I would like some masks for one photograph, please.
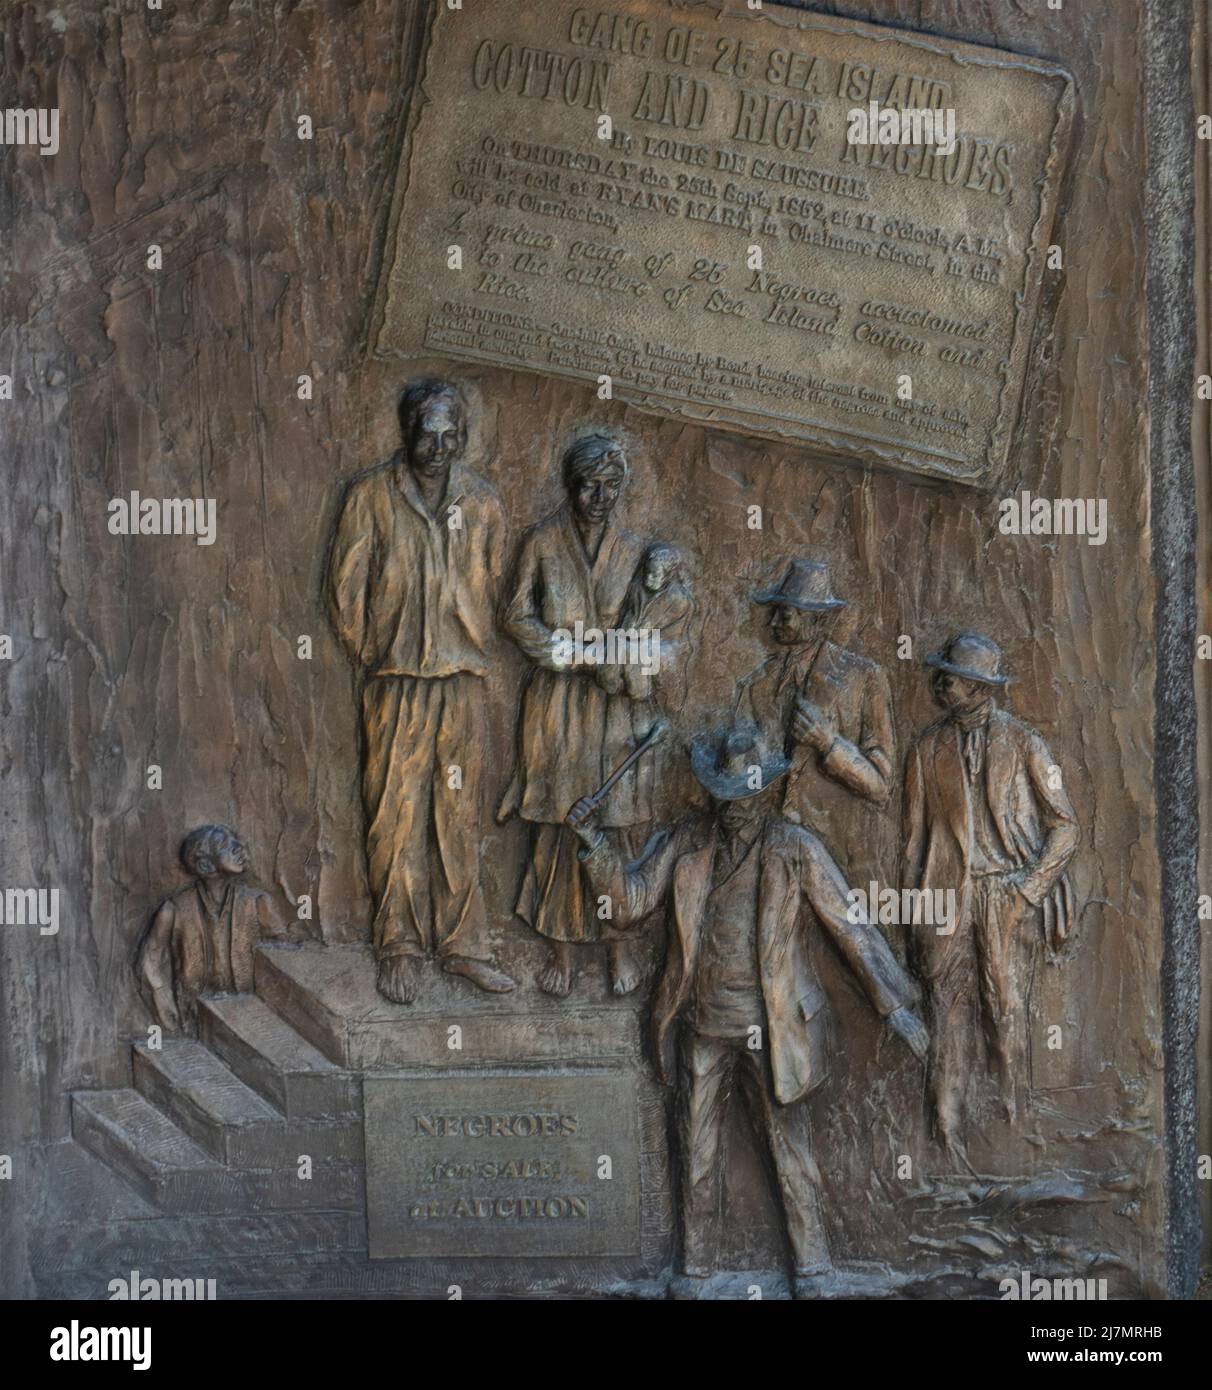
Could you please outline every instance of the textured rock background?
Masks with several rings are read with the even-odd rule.
[[[0,358],[17,398],[3,408],[5,485],[0,491],[0,627],[16,650],[2,677],[3,881],[60,887],[65,905],[58,938],[4,933],[0,1150],[24,1152],[10,1190],[5,1275],[13,1291],[31,1293],[22,1241],[47,1217],[40,1145],[66,1135],[69,1089],[126,1084],[130,1039],[145,1027],[128,966],[155,902],[181,883],[175,853],[184,831],[205,820],[231,821],[251,840],[254,879],[287,903],[309,892],[328,941],[362,940],[366,930],[353,680],[319,607],[327,541],[345,480],[395,447],[394,398],[408,369],[361,355],[417,35],[417,6],[400,0],[105,5],[9,3],[0,66],[5,104],[60,108],[62,149],[53,160],[23,148],[3,151]],[[1073,871],[1083,910],[1070,964],[1045,973],[1037,1015],[1065,1027],[1065,1049],[1037,1058],[1040,1128],[990,1134],[988,1162],[1007,1175],[1063,1170],[1125,1177],[1100,1200],[1061,1209],[1054,1233],[1112,1261],[1108,1273],[1123,1292],[1164,1288],[1160,884],[1153,781],[1154,580],[1151,568],[1141,7],[1113,0],[1050,9],[1013,0],[878,0],[810,8],[917,27],[1061,61],[1076,75],[1082,113],[1059,235],[1066,266],[1053,279],[1037,347],[1040,369],[1018,433],[1017,475],[1034,494],[1109,499],[1110,543],[1000,536],[995,499],[859,472],[796,450],[706,432],[597,401],[589,390],[500,371],[456,369],[480,405],[478,452],[519,530],[559,500],[554,461],[570,430],[591,419],[626,432],[635,468],[624,520],[684,545],[700,611],[687,724],[716,709],[761,652],[745,594],[797,553],[826,555],[855,618],[847,639],[890,669],[900,758],[911,735],[934,717],[918,661],[896,661],[897,635],[912,635],[918,659],[956,627],[979,626],[1004,644],[1015,676],[1011,708],[1043,731],[1063,767],[1084,833]],[[952,1235],[924,1251],[890,1177],[892,1156],[922,1149],[917,1079],[828,958],[843,1033],[834,1078],[815,1101],[840,1255],[962,1266]],[[147,496],[212,496],[219,501],[219,542],[110,536],[105,504],[135,489]],[[498,831],[487,814],[482,859],[504,959],[530,979],[538,951],[510,910],[523,845],[516,825]],[[506,782],[521,663],[502,645],[498,675],[493,798]],[[736,1160],[750,1177],[736,1225],[755,1257],[769,1246],[769,1212],[739,1128]],[[886,881],[894,876],[899,819],[894,805],[871,852]],[[671,808],[691,794],[676,772],[664,790]],[[745,529],[746,506],[765,508],[765,532]],[[300,373],[315,378],[313,401],[295,398]],[[298,635],[314,637],[314,660],[295,658]],[[146,790],[150,763],[164,767],[163,791]],[[314,140],[295,138],[300,114],[313,118]],[[163,270],[145,268],[151,243],[163,247]]]

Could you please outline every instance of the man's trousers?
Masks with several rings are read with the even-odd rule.
[[[962,1136],[970,1084],[977,1076],[992,1071],[1005,1104],[1013,1108],[1017,1103],[1017,1091],[1026,1081],[1025,1003],[1030,981],[1033,946],[1039,934],[1038,913],[1000,874],[973,878],[968,921],[959,922],[943,970],[926,984],[931,1040],[928,1089],[939,1137],[946,1141]]]
[[[365,811],[368,877],[376,908],[372,935],[377,957],[430,954],[488,959],[487,920],[480,887],[479,852],[482,800],[481,771],[487,748],[483,680],[467,673],[437,679],[385,676],[368,679],[363,694],[364,763],[362,785]]]
[[[750,1050],[745,1039],[718,1039],[689,1032],[683,1042],[679,1106],[679,1128],[682,1153],[681,1201],[684,1273],[704,1277],[716,1270],[721,1199],[721,1144],[729,1099],[734,1089],[739,1090],[758,1138],[766,1146],[777,1177],[777,1188],[798,1274],[817,1273],[832,1265],[821,1212],[820,1175],[812,1155],[808,1109],[803,1101],[781,1106],[775,1099],[767,1052]]]

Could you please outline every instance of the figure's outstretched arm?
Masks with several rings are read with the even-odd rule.
[[[874,1008],[903,1039],[920,1060],[925,1057],[929,1042],[927,1030],[912,1008],[919,991],[902,968],[880,931],[852,909],[844,876],[822,844],[804,837],[801,847],[802,888],[819,920],[827,929],[853,974],[864,988]]]
[[[567,813],[566,822],[576,833],[584,845],[579,857],[595,896],[609,898],[612,912],[611,921],[615,927],[625,928],[645,918],[659,907],[671,882],[678,851],[678,836],[671,829],[658,832],[660,839],[655,849],[638,864],[626,865],[593,820],[597,807],[589,798],[583,798]]]

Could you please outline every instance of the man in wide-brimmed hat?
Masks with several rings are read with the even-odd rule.
[[[949,1147],[963,1153],[963,1126],[969,1078],[991,1065],[1008,1118],[1017,1112],[1016,1090],[1026,1064],[1024,989],[1037,941],[1055,953],[1066,939],[1073,919],[1073,892],[1065,870],[1081,834],[1057,764],[1040,734],[999,707],[996,696],[1009,684],[999,646],[984,634],[965,630],[927,658],[935,700],[947,713],[923,732],[910,750],[905,776],[905,887],[955,893],[958,910],[950,932],[926,924],[912,930],[911,959],[925,986],[932,1036],[928,1089],[937,1134]]]
[[[738,684],[734,712],[760,725],[792,760],[782,797],[783,814],[819,834],[852,880],[866,882],[878,870],[873,855],[878,836],[873,809],[885,806],[891,790],[895,755],[891,697],[887,679],[880,665],[829,640],[838,615],[848,605],[833,593],[828,566],[810,558],[793,561],[778,587],[753,593],[753,602],[769,614],[768,630],[777,650]]]
[[[656,1062],[662,1081],[680,1083],[682,1269],[679,1292],[696,1297],[714,1270],[722,1136],[728,1098],[735,1084],[774,1161],[778,1193],[794,1258],[797,1295],[808,1296],[826,1286],[832,1271],[804,1097],[824,1080],[829,1067],[828,1004],[810,958],[810,938],[818,923],[829,934],[876,1010],[924,1059],[928,1038],[911,1008],[916,990],[879,932],[849,905],[847,882],[818,837],[782,818],[777,805],[790,762],[753,724],[734,724],[718,734],[699,736],[691,746],[691,770],[711,797],[711,813],[676,825],[643,863],[627,866],[594,822],[594,803],[587,798],[575,804],[566,818],[585,844],[580,857],[597,895],[608,895],[616,927],[642,920],[670,895],[671,922],[666,964],[653,1004]],[[682,1025],[681,1072],[675,1063],[675,1030]]]

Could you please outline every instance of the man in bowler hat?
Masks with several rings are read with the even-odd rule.
[[[921,925],[910,935],[912,962],[925,987],[932,1039],[928,1070],[928,1094],[937,1136],[953,1151],[964,1154],[963,1125],[970,1076],[987,1063],[995,1074],[1007,1119],[1016,1114],[1016,1082],[1026,1067],[1024,998],[1038,940],[1056,952],[1067,937],[1073,918],[1073,892],[1065,869],[1080,839],[1079,827],[1057,765],[1040,733],[1000,708],[996,697],[1008,683],[999,646],[985,635],[966,630],[927,657],[934,697],[946,714],[917,738],[907,761],[904,802],[904,886],[925,891],[953,890],[958,908],[950,930]]]
[[[888,679],[878,664],[828,639],[845,602],[833,594],[827,565],[810,559],[794,560],[778,588],[754,593],[753,602],[769,612],[768,631],[777,649],[738,684],[734,712],[764,729],[792,762],[781,796],[784,816],[811,829],[823,839],[851,879],[866,882],[876,867],[870,860],[876,830],[864,809],[884,807],[891,792],[895,754],[891,699]]]
[[[923,1060],[929,1039],[911,1007],[917,992],[876,927],[852,917],[845,878],[818,837],[779,815],[779,795],[791,762],[752,724],[736,724],[719,734],[699,736],[691,746],[691,770],[711,797],[711,813],[675,825],[642,863],[626,864],[594,821],[594,803],[586,797],[571,808],[566,821],[582,839],[581,860],[596,894],[609,896],[617,927],[640,921],[669,898],[671,923],[666,961],[653,1006],[656,1063],[662,1081],[678,1084],[681,1155],[682,1272],[675,1289],[685,1297],[699,1296],[715,1267],[722,1135],[729,1096],[735,1086],[771,1159],[794,1261],[796,1297],[809,1297],[827,1287],[832,1271],[805,1099],[826,1077],[829,1065],[828,1004],[810,959],[810,935],[823,927],[878,1012]],[[681,1024],[681,1066],[676,1061],[675,1032]]]

